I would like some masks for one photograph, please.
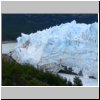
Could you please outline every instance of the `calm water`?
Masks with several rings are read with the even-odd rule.
[[[48,28],[52,26],[59,25],[62,23],[71,22],[73,20],[75,20],[80,23],[88,23],[86,24],[96,22],[98,21],[98,15],[96,14],[2,14],[2,39],[3,41],[10,40],[16,40],[16,37],[20,36],[20,33],[23,32],[27,34],[31,34],[29,33],[34,32],[32,33],[36,32],[38,30],[42,30],[46,28]]]

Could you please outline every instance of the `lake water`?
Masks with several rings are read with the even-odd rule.
[[[7,54],[15,48],[16,44],[17,43],[5,43],[7,44],[2,44],[2,54]]]

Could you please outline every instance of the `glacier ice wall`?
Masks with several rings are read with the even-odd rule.
[[[21,36],[17,38],[17,45],[13,52],[12,51],[12,56],[17,62],[22,63],[26,63],[34,65],[36,67],[40,67],[42,68],[43,66],[48,67],[48,69],[57,71],[61,68],[60,64],[66,65],[73,68],[74,71],[77,72],[81,70],[83,71],[84,75],[90,76],[89,75],[97,77],[98,75],[98,23],[96,22],[91,24],[79,23],[78,24],[75,20],[69,23],[62,24],[58,26],[51,27],[42,31],[37,31],[36,33],[32,33],[29,35],[22,33],[21,32]]]

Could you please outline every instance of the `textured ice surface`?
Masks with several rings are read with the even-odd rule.
[[[93,79],[86,77],[80,77],[80,78],[82,82],[83,86],[98,86],[98,79]],[[74,81],[75,75],[63,74],[59,73],[60,76],[65,79],[70,80],[74,85],[73,79]]]
[[[72,22],[59,25],[59,26],[50,27],[49,29],[45,29],[42,31],[37,31],[36,33],[32,33],[29,35],[22,33],[21,32],[21,36],[17,38],[17,45],[15,49],[13,50],[12,55],[12,56],[17,62],[22,63],[26,63],[34,65],[36,67],[40,67],[45,64],[45,68],[50,69],[48,70],[53,70],[57,71],[61,68],[60,64],[66,65],[70,67],[72,67],[75,72],[80,72],[78,71],[82,70],[84,75],[89,76],[93,76],[97,77],[98,75],[98,23],[89,24],[81,23],[76,23],[76,21],[72,21]],[[58,65],[59,63],[59,67]]]

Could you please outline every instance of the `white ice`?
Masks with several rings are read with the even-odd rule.
[[[36,68],[37,64],[39,66],[51,64],[53,63],[66,65],[67,66],[72,67],[75,72],[80,72],[78,71],[82,70],[84,75],[87,76],[96,76],[94,77],[98,78],[98,23],[96,22],[91,24],[79,23],[78,24],[75,20],[69,23],[62,24],[58,26],[50,27],[49,29],[45,29],[42,31],[37,31],[36,33],[32,33],[28,35],[23,33],[21,33],[21,36],[17,38],[17,45],[15,49],[13,50],[12,55],[12,56],[17,62],[22,63],[26,63],[34,65]],[[53,66],[52,69],[54,68]]]

